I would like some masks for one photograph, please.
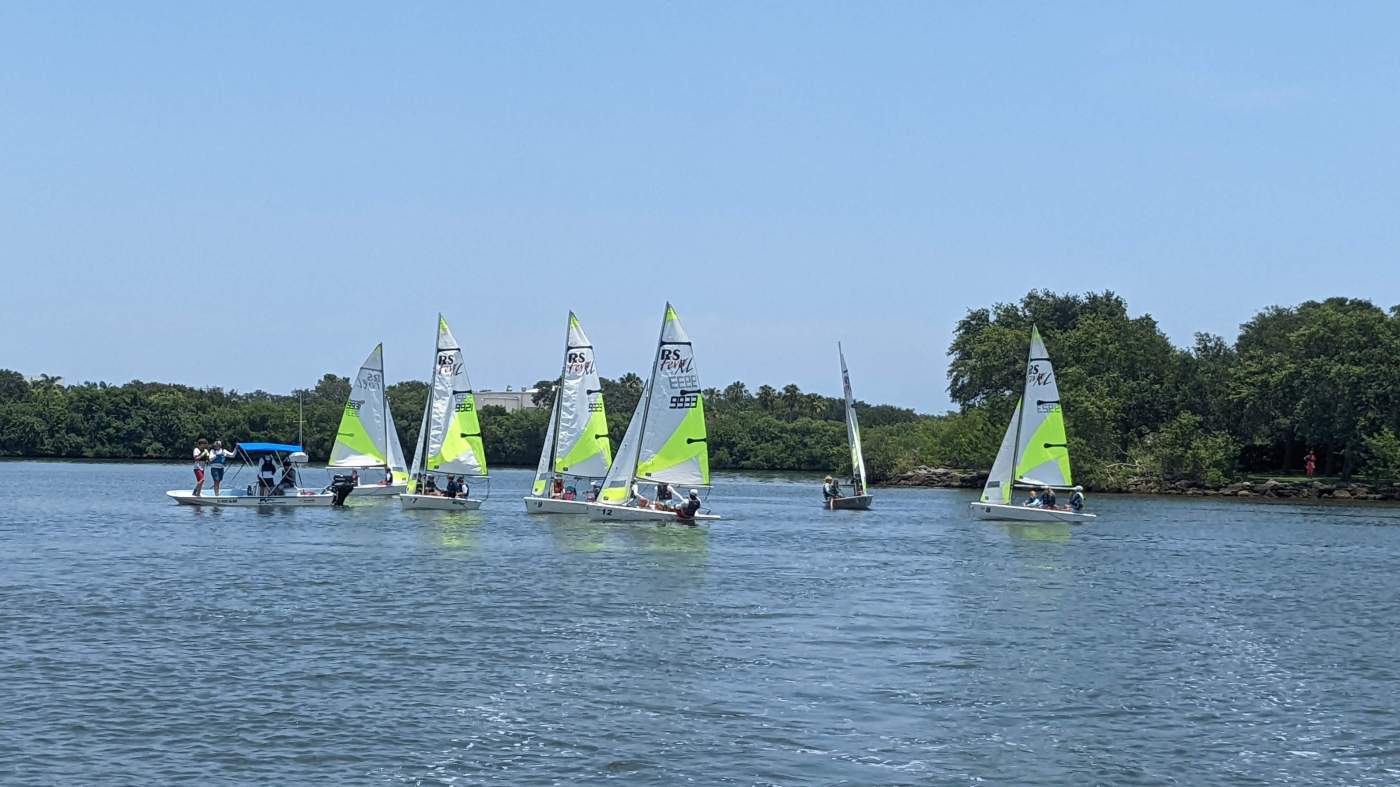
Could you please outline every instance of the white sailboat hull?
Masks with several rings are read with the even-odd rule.
[[[474,510],[479,509],[483,501],[464,497],[451,498],[443,496],[422,495],[405,493],[398,496],[403,510]]]
[[[829,510],[868,510],[873,502],[873,496],[868,495],[851,496],[829,499],[823,503],[823,507]]]
[[[1095,514],[1074,512],[1069,510],[1060,510],[1026,506],[974,502],[969,505],[974,518],[986,520],[1037,522],[1072,523],[1093,521],[1097,518]]]
[[[384,497],[404,494],[407,490],[407,484],[371,484],[361,483],[355,487],[351,496],[357,498],[364,497]]]
[[[567,500],[526,496],[523,500],[527,514],[536,514],[586,515],[590,514],[590,505],[587,501],[575,500]]]
[[[168,497],[183,505],[213,507],[293,507],[332,506],[335,496],[329,493],[305,491],[295,494],[262,496],[225,492],[219,495],[208,494],[194,495],[192,490],[173,490],[166,493]]]
[[[586,504],[591,519],[595,521],[652,522],[663,522],[692,524],[696,522],[715,521],[721,519],[719,515],[703,513],[698,513],[692,518],[682,518],[674,511],[664,509],[640,508],[629,506],[595,503]]]

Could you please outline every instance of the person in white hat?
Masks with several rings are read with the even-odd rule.
[[[689,492],[689,496],[685,503],[677,510],[677,514],[680,518],[693,520],[696,514],[701,507],[698,490],[693,488]]]
[[[1069,506],[1072,511],[1076,513],[1080,513],[1085,505],[1085,499],[1082,486],[1076,485],[1073,489],[1073,493],[1069,501]]]

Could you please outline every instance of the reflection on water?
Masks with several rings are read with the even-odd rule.
[[[511,491],[527,492],[530,470],[501,470],[496,495],[479,511],[403,511],[396,500],[356,501],[348,508],[208,509],[172,505],[162,492],[186,482],[187,466],[0,462],[0,781],[8,784],[271,783],[595,784],[622,773],[627,784],[1025,784],[1394,785],[1400,724],[1394,621],[1400,617],[1400,508],[1096,497],[1096,523],[994,523],[968,517],[973,491],[882,489],[871,512],[822,512],[811,480],[718,478],[713,503],[727,518],[704,527],[593,522],[584,517],[529,517]],[[51,490],[81,485],[93,494],[55,497]]]
[[[591,521],[588,516],[548,514],[550,515],[533,515],[533,521],[543,524],[549,532],[551,542],[555,549],[562,553],[592,553],[608,549],[606,538],[609,529],[606,523]]]
[[[407,513],[414,515],[414,519],[425,520],[425,532],[435,546],[448,551],[475,552],[480,546],[478,530],[485,523],[481,511],[428,511],[415,510]]]
[[[1057,522],[1037,523],[1033,524],[1012,522],[998,522],[1011,538],[1027,541],[1036,541],[1056,543],[1067,543],[1070,539],[1073,526],[1067,523]]]

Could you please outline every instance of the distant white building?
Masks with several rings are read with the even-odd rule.
[[[508,412],[538,409],[533,400],[533,396],[537,393],[537,389],[528,389],[514,390],[510,385],[503,391],[493,391],[489,389],[478,389],[475,393],[477,407],[495,406],[501,407]]]

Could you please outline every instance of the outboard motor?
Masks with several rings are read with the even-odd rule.
[[[334,495],[333,506],[343,506],[346,499],[355,489],[355,483],[351,476],[336,474],[328,490]]]

